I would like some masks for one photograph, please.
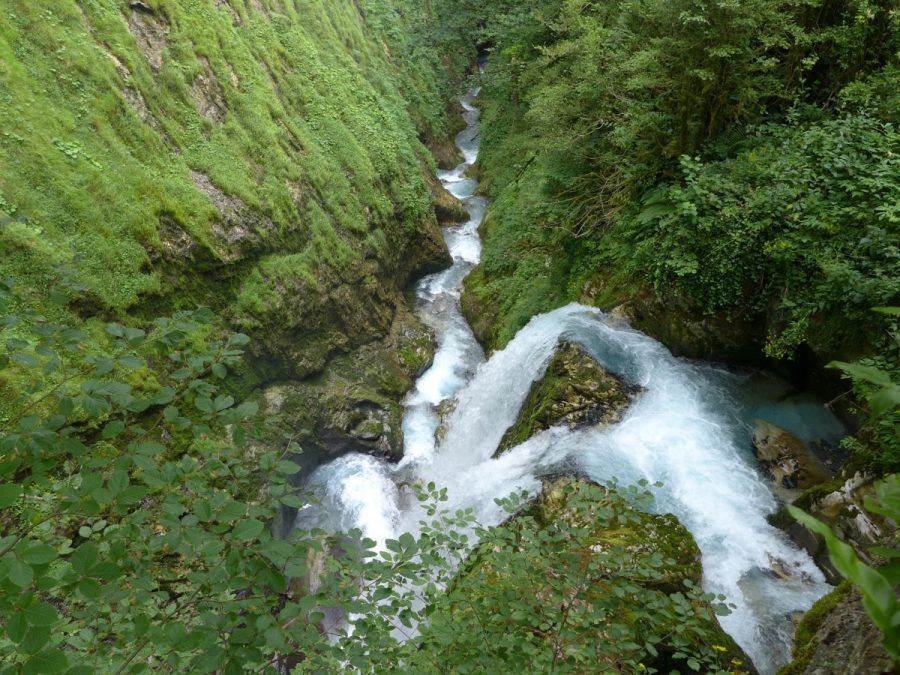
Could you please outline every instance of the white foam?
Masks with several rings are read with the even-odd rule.
[[[505,515],[493,500],[520,488],[533,493],[540,489],[540,477],[563,465],[576,465],[597,481],[660,481],[665,485],[656,492],[656,509],[675,513],[695,537],[702,552],[706,590],[726,595],[735,608],[721,623],[753,659],[761,674],[771,673],[788,658],[792,630],[789,613],[807,608],[828,589],[814,563],[765,521],[777,503],[758,475],[748,451],[749,426],[738,393],[745,380],[720,368],[676,359],[658,342],[590,308],[574,304],[536,317],[487,362],[459,308],[460,285],[482,254],[477,232],[488,203],[473,195],[478,185],[464,174],[478,154],[478,112],[470,98],[462,100],[469,126],[456,139],[467,160],[455,170],[439,174],[448,189],[463,198],[471,220],[444,230],[454,263],[450,268],[420,281],[415,311],[435,331],[439,345],[432,366],[421,376],[407,399],[404,421],[405,457],[396,468],[371,457],[349,455],[320,468],[311,479],[324,493],[322,518],[345,528],[358,527],[371,539],[396,538],[402,531],[415,531],[421,514],[415,500],[405,499],[397,483],[432,480],[448,489],[452,507],[473,508],[482,525],[497,524]],[[645,388],[622,422],[605,430],[550,429],[492,460],[503,434],[513,423],[532,383],[541,376],[561,337],[579,342],[610,370]],[[456,398],[456,406],[446,419],[444,440],[437,445],[438,405]],[[786,580],[769,572],[774,559],[790,574]]]

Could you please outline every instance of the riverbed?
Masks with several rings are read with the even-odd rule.
[[[573,304],[533,318],[504,349],[486,358],[459,308],[464,277],[479,263],[481,252],[478,230],[489,204],[468,171],[478,158],[480,128],[476,89],[461,99],[467,128],[456,138],[465,162],[438,175],[446,188],[463,202],[470,218],[443,231],[454,262],[450,268],[422,279],[416,289],[415,313],[435,331],[438,347],[432,366],[421,375],[405,402],[403,459],[396,465],[367,455],[349,454],[317,469],[308,481],[323,501],[315,520],[337,531],[358,528],[377,543],[416,529],[421,513],[404,486],[419,481],[447,486],[451,508],[472,508],[483,526],[499,523],[506,515],[494,500],[517,490],[540,491],[542,476],[574,471],[598,481],[663,483],[654,490],[657,511],[674,513],[693,534],[702,552],[705,590],[726,596],[733,612],[719,620],[765,675],[789,660],[793,633],[792,614],[806,610],[830,589],[812,560],[765,520],[779,505],[753,456],[749,440],[754,419],[766,418],[810,442],[834,443],[844,431],[824,406],[807,396],[788,396],[785,387],[771,377],[735,372],[719,365],[674,358],[662,344],[597,309]],[[560,338],[579,343],[606,368],[644,390],[619,424],[603,429],[552,428],[493,459],[503,433],[513,424],[532,383],[541,377]]]

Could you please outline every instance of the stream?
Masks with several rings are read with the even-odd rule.
[[[831,588],[811,559],[765,520],[779,506],[754,457],[749,441],[754,420],[762,417],[811,442],[835,442],[844,432],[839,422],[821,405],[807,396],[787,396],[784,386],[766,375],[738,373],[717,365],[674,358],[662,344],[595,309],[573,304],[533,318],[504,349],[487,359],[458,308],[463,279],[479,262],[481,250],[478,229],[489,203],[476,193],[477,182],[465,174],[478,157],[480,113],[474,104],[478,89],[461,99],[467,126],[456,139],[465,161],[454,170],[439,172],[442,183],[465,204],[470,220],[443,230],[454,265],[418,282],[415,311],[435,332],[439,345],[432,366],[421,376],[405,401],[403,460],[395,465],[367,455],[349,454],[318,468],[308,480],[323,500],[316,514],[300,513],[331,529],[358,529],[377,542],[416,530],[422,514],[403,486],[419,480],[447,487],[451,508],[473,508],[481,525],[499,524],[506,515],[494,500],[518,489],[538,493],[543,475],[575,470],[597,481],[664,483],[655,491],[655,510],[674,513],[694,536],[702,552],[705,590],[726,595],[734,609],[720,622],[748,654],[762,675],[769,675],[790,659],[793,612],[804,611]],[[493,460],[494,452],[507,428],[513,424],[533,382],[541,377],[561,337],[579,343],[607,369],[645,389],[619,424],[600,429],[551,428]],[[438,407],[446,409],[442,441],[435,441],[441,420]]]

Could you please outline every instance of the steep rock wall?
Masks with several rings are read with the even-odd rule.
[[[443,58],[427,32],[434,10],[406,0],[198,0],[59,0],[40,2],[4,2],[0,48],[0,273],[33,290],[38,310],[63,321],[115,318],[127,322],[205,303],[254,339],[250,371],[244,374],[244,388],[264,380],[304,377],[323,368],[332,354],[353,349],[386,334],[409,280],[447,261],[426,176],[435,166],[421,139],[441,139],[451,133],[454,117],[446,107],[458,67]],[[86,288],[81,300],[64,308],[42,307],[40,295],[57,275],[57,266],[74,261],[75,279]]]

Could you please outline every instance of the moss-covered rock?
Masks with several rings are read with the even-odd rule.
[[[718,624],[711,606],[696,595],[689,602],[684,595],[701,582],[700,552],[691,535],[674,516],[643,513],[618,492],[581,479],[568,477],[547,481],[539,497],[493,531],[477,546],[451,583],[449,605],[443,605],[431,616],[429,630],[439,637],[434,643],[427,632],[424,648],[452,663],[456,654],[470,654],[477,643],[492,651],[487,661],[502,672],[504,663],[514,663],[528,653],[535,672],[546,672],[546,660],[567,659],[571,649],[592,658],[566,660],[566,672],[640,672],[642,666],[663,672],[688,671],[686,652],[704,653],[708,669],[735,672],[753,671],[748,659]],[[669,611],[677,605],[688,609],[686,614]],[[567,630],[564,641],[557,638]]]
[[[562,340],[553,356],[542,378],[534,383],[520,411],[516,421],[503,437],[495,456],[523,442],[536,433],[554,426],[564,425],[574,429],[590,426],[601,426],[615,422],[620,418],[640,388],[625,382],[600,366],[594,358],[579,345]]]
[[[438,223],[443,225],[464,222],[468,220],[469,216],[468,212],[460,200],[446,189],[436,175],[428,174],[428,184],[432,194],[432,199],[435,213]]]
[[[850,583],[845,581],[829,594],[820,599],[803,618],[797,628],[793,653],[794,661],[779,670],[779,675],[875,675],[895,672],[890,658],[881,645],[881,634],[865,611],[860,594]]]
[[[270,433],[270,442],[277,443],[292,439],[297,440],[303,451],[298,461],[307,470],[347,452],[357,451],[397,460],[402,456],[403,440],[401,426],[403,410],[400,400],[413,384],[414,380],[431,362],[434,352],[433,334],[409,310],[403,309],[397,313],[386,338],[331,360],[322,372],[304,380],[284,382],[268,386],[260,396],[264,411],[278,423]]]

